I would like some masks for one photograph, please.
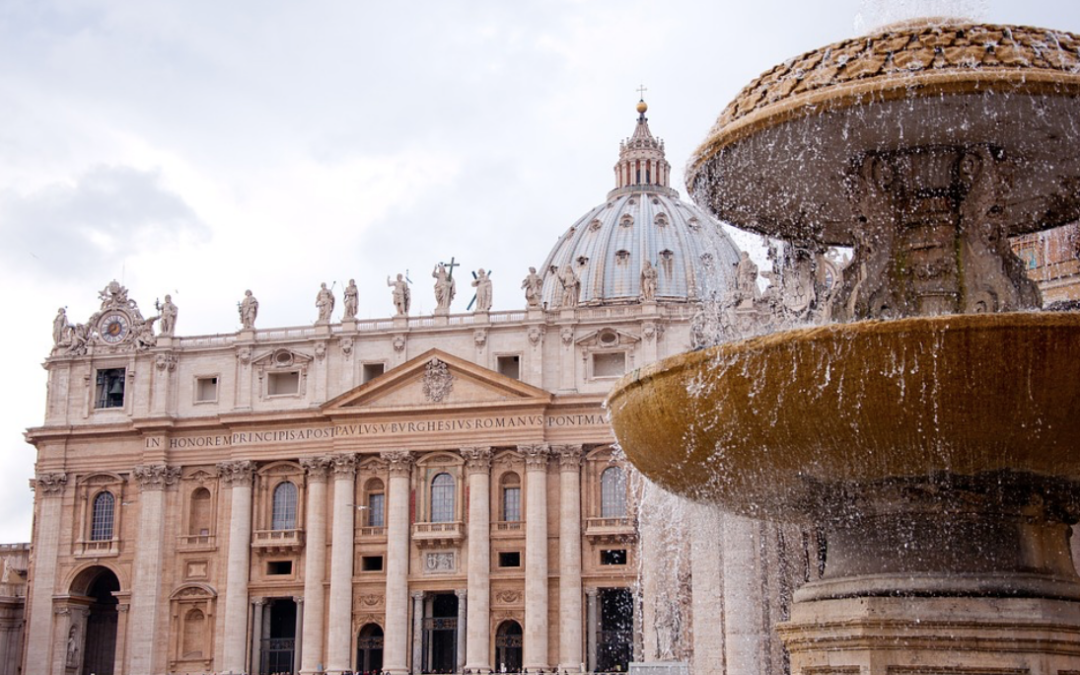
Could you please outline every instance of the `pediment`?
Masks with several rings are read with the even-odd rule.
[[[331,400],[323,406],[323,411],[329,413],[372,409],[448,407],[452,408],[506,404],[545,404],[552,398],[549,392],[493,371],[437,349],[431,349],[377,378]]]
[[[588,333],[577,338],[575,342],[579,347],[592,348],[613,348],[623,346],[633,345],[641,341],[641,336],[629,332],[613,328],[602,328],[604,329],[595,330]]]

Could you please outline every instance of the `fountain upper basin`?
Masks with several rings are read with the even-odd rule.
[[[838,490],[912,478],[918,480],[939,474],[975,477],[1002,473],[1025,475],[1057,485],[1080,479],[1080,372],[1080,314],[1035,312],[921,317],[881,322],[873,321],[794,330],[679,355],[636,370],[617,383],[607,400],[615,433],[630,460],[646,476],[670,490],[744,515],[790,520],[820,517],[820,504]]]

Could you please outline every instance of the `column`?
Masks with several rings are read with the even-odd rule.
[[[135,547],[130,611],[132,630],[130,636],[129,672],[135,675],[143,675],[164,671],[166,658],[162,648],[167,642],[157,636],[165,616],[162,610],[162,578],[165,523],[165,488],[176,484],[181,472],[180,467],[169,467],[163,464],[134,466],[133,474],[140,488],[138,535]]]
[[[351,453],[333,456],[334,483],[332,539],[331,544],[331,575],[329,606],[329,634],[327,654],[327,670],[333,672],[348,670],[350,662],[351,627],[353,590],[352,584],[354,551],[355,477],[357,461],[356,455]]]
[[[222,671],[229,673],[246,673],[248,610],[248,586],[249,578],[252,522],[252,483],[255,466],[252,461],[232,461],[218,464],[219,475],[225,484],[231,486],[231,504],[224,609],[224,625]]]
[[[403,675],[407,674],[408,638],[408,598],[410,474],[412,463],[411,453],[400,451],[382,452],[381,456],[388,466],[386,528],[387,536],[384,650],[384,669],[393,675]]]
[[[465,637],[467,628],[469,623],[467,619],[468,593],[465,589],[454,590],[458,600],[458,609],[456,639],[456,659],[455,664],[457,673],[464,673],[466,658],[466,641]]]
[[[324,661],[324,637],[326,553],[326,482],[330,459],[325,457],[302,459],[301,464],[307,475],[307,490],[305,535],[306,539],[305,554],[304,600],[303,611],[308,615],[303,623],[303,631],[298,633],[302,650],[300,661],[300,671],[305,674],[317,672]]]
[[[61,529],[62,495],[68,477],[63,473],[46,473],[37,475],[35,483],[35,499],[36,503],[33,572],[34,587],[29,608],[29,620],[26,627],[27,634],[25,668],[25,673],[48,673],[51,647],[55,642],[52,629],[54,623],[53,596],[64,589],[56,589],[56,569]]]
[[[691,544],[692,598],[694,675],[721,675],[726,672],[724,653],[724,580],[722,572],[723,554],[721,543],[721,515],[715,507],[699,504],[690,505],[691,513]]]
[[[302,661],[303,653],[303,642],[301,638],[303,634],[304,618],[304,609],[305,599],[301,596],[294,596],[293,599],[296,606],[296,613],[294,635],[297,636],[294,647],[294,660],[293,667],[294,671],[299,672]],[[257,672],[253,666],[251,672]]]
[[[423,640],[423,617],[424,593],[421,591],[412,593],[413,607],[412,655],[412,667],[411,672],[415,675],[419,675],[423,669],[423,650],[422,646]]]
[[[266,605],[265,598],[251,599],[251,604],[252,608],[251,613],[251,641],[250,672],[260,672],[261,662],[261,650],[263,618],[264,609]]]
[[[490,653],[490,470],[492,453],[490,448],[464,448],[460,451],[465,458],[469,492],[468,513],[468,570],[467,574],[468,610],[465,623],[458,628],[460,637],[467,630],[463,653],[458,656],[465,659],[462,668],[475,672],[485,672],[491,668]],[[462,601],[465,597],[459,595],[459,615]]]
[[[587,670],[590,672],[595,672],[597,667],[598,631],[598,588],[586,588],[585,590],[587,605]]]
[[[559,671],[580,672],[582,660],[581,506],[580,473],[582,449],[581,445],[564,445],[553,448],[559,459],[560,473],[560,546],[559,550],[560,590],[560,608]]]
[[[724,622],[724,643],[727,672],[764,672],[765,666],[764,652],[767,647],[768,636],[762,625],[762,609],[764,600],[759,565],[760,528],[758,522],[745,517],[723,514],[722,519],[723,541],[723,553],[724,607],[726,616],[732,619]]]
[[[525,615],[523,667],[532,672],[548,668],[548,561],[547,506],[547,471],[548,449],[546,445],[519,446],[519,451],[524,455],[526,464],[526,556],[525,583]]]

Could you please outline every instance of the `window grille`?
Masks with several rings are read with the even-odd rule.
[[[369,495],[368,500],[368,527],[385,527],[384,512],[385,497],[384,493],[374,493]]]
[[[431,485],[431,522],[452,522],[454,518],[454,479],[449,473],[440,473],[433,478]]]
[[[601,518],[621,518],[626,516],[626,485],[624,473],[620,467],[608,467],[601,475]]]
[[[100,493],[94,498],[92,512],[90,541],[110,541],[113,537],[115,506],[115,497],[109,492],[105,491]]]
[[[297,507],[297,489],[294,483],[286,481],[279,484],[273,492],[272,517],[271,530],[291,530],[296,529]]]
[[[521,487],[506,487],[503,491],[503,521],[521,521]]]

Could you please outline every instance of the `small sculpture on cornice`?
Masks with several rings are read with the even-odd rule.
[[[244,330],[253,330],[258,311],[259,305],[251,290],[246,290],[243,300],[238,303],[238,310],[242,326]]]
[[[422,381],[422,389],[427,400],[433,402],[442,402],[451,392],[454,378],[447,364],[439,359],[431,359],[426,366]]]
[[[68,322],[65,307],[60,307],[54,319],[53,324],[53,333],[54,347],[60,347],[70,343],[69,330],[72,328]]]
[[[541,307],[542,290],[543,282],[542,278],[537,273],[535,267],[529,267],[529,273],[523,281],[521,287],[525,292],[525,297],[528,308],[537,308]]]
[[[562,269],[559,274],[559,281],[562,288],[561,307],[566,308],[572,308],[577,307],[579,301],[580,285],[580,279],[568,262]]]
[[[655,301],[658,281],[658,273],[656,269],[647,258],[643,263],[641,274],[641,300],[648,302]]]
[[[326,283],[323,281],[317,294],[315,304],[318,313],[316,325],[324,325],[330,323],[331,317],[336,301],[332,291],[328,288]]]
[[[343,294],[343,320],[355,320],[358,309],[358,289],[354,279],[350,279],[348,284],[345,288]]]
[[[165,336],[170,336],[174,335],[176,321],[178,313],[178,308],[172,301],[171,295],[166,293],[164,303],[158,303],[155,300],[155,307],[159,313],[160,319],[160,335]]]
[[[387,285],[393,289],[392,292],[393,303],[398,316],[406,316],[409,312],[411,301],[411,293],[408,283],[400,272],[396,276],[396,280],[391,280],[389,276],[387,278]]]
[[[476,292],[475,311],[482,312],[490,311],[492,304],[492,282],[488,273],[482,268],[477,270],[476,277],[471,285],[476,288]]]

